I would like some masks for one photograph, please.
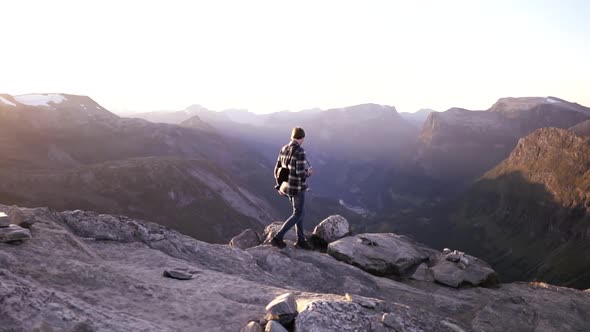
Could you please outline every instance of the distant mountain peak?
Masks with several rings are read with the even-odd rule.
[[[545,98],[546,102],[551,103],[553,103],[566,102],[566,101],[555,97],[549,96]]]
[[[576,111],[590,115],[590,108],[585,107],[578,104],[567,101],[566,100],[551,96],[545,97],[511,97],[501,98],[495,103],[492,106],[488,111],[508,113],[524,111],[537,107],[548,107],[545,105],[552,105],[567,110]]]
[[[15,107],[17,106],[14,101],[14,97],[4,94],[0,94],[0,103],[6,105],[10,106]]]
[[[346,107],[329,109],[325,111],[317,113],[323,113],[324,116],[332,114],[338,114],[345,117],[350,118],[356,118],[359,120],[364,120],[380,118],[384,116],[388,117],[390,116],[399,117],[399,113],[397,111],[394,106],[390,106],[378,104],[370,103],[366,103]]]
[[[399,113],[403,118],[411,123],[418,128],[422,128],[427,119],[430,115],[432,113],[437,112],[435,111],[427,108],[423,108],[415,112],[401,112]]]
[[[185,127],[203,130],[209,132],[216,132],[215,128],[210,125],[201,119],[198,115],[195,115],[190,118],[181,122],[179,125],[183,127]]]
[[[0,94],[0,102],[7,105],[15,107],[21,106],[22,107],[58,107],[67,107],[69,108],[78,107],[88,111],[87,109],[106,110],[89,96],[81,95],[76,95],[60,93],[32,93],[30,94],[16,95],[14,96],[6,94]]]
[[[199,104],[192,104],[184,109],[184,111],[190,112],[193,113],[197,113],[201,111],[209,111],[209,109],[208,109],[203,106]]]
[[[48,104],[59,104],[63,102],[63,101],[67,101],[67,97],[63,94],[51,93],[45,94],[30,94],[18,95],[14,97],[15,100],[22,104],[30,106],[51,106]]]
[[[6,115],[5,121],[25,121],[41,127],[61,127],[71,125],[77,126],[81,124],[87,124],[91,121],[95,120],[102,121],[111,121],[120,118],[101,106],[88,96],[59,93],[32,93],[14,96],[6,94],[0,94],[0,112]]]
[[[415,112],[416,113],[428,113],[435,112],[435,110],[428,108],[422,108]]]
[[[364,111],[362,112],[371,111],[392,110],[397,113],[397,111],[395,107],[381,104],[369,103],[363,103],[365,104],[360,104],[346,107],[342,108],[343,110],[352,111]]]

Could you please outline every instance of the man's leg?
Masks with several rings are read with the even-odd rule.
[[[300,195],[300,199],[294,204],[298,204],[297,209],[301,211],[299,219],[295,225],[297,237],[297,241],[300,242],[304,242],[305,240],[303,225],[304,216],[305,214],[304,208],[305,196],[303,191]]]
[[[293,212],[291,216],[284,222],[281,228],[275,236],[276,239],[282,240],[285,234],[295,225],[299,222],[303,214],[304,193],[303,191],[296,195],[297,196],[290,197],[291,202],[293,207]],[[301,228],[301,233],[303,233],[302,226]],[[297,228],[297,229],[299,233],[299,228]]]

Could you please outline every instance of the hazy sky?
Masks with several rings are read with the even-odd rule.
[[[590,1],[439,1],[336,1],[320,0],[308,1],[254,0],[222,1],[104,1],[66,0],[38,1],[3,1],[0,7],[0,92],[19,94],[34,92],[60,92],[88,95],[110,110],[142,110],[181,109],[196,102],[211,109],[244,108],[257,112],[268,112],[287,109],[296,110],[315,107],[328,108],[371,102],[396,106],[399,111],[413,111],[426,107],[442,111],[454,106],[476,109],[486,109],[501,96],[555,96],[590,106]]]

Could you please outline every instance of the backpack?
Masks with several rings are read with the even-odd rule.
[[[288,167],[283,167],[280,158],[277,162],[277,166],[275,169],[276,171],[274,175],[275,177],[276,182],[275,189],[279,190],[280,187],[283,182],[287,182],[289,177],[289,171],[288,166],[290,165],[292,158],[295,153],[297,149],[297,145],[289,145],[292,146],[291,153],[287,155],[289,156],[287,157],[286,166]]]

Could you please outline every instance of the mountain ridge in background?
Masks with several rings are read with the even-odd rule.
[[[476,177],[482,174],[505,158],[515,146],[519,138],[537,129],[544,127],[568,128],[590,118],[590,108],[551,97],[501,98],[486,111],[473,111],[457,108],[452,108],[444,112],[434,112],[429,115],[420,135],[420,145],[416,158],[417,164],[434,177],[450,177],[458,180]]]
[[[429,114],[436,111],[428,108],[424,108],[414,112],[400,112],[400,115],[410,122],[414,124],[416,127],[421,128],[428,117]]]
[[[272,221],[289,215],[290,205],[273,190],[272,170],[279,148],[288,142],[292,126],[303,126],[308,134],[304,148],[316,173],[309,181],[308,226],[334,213],[345,214],[357,231],[395,232],[412,235],[422,242],[437,247],[442,237],[461,235],[456,242],[469,245],[470,231],[454,233],[447,229],[450,224],[463,225],[474,218],[472,212],[459,204],[463,200],[475,205],[490,192],[472,189],[482,187],[478,179],[510,156],[520,139],[545,127],[571,128],[579,133],[587,132],[590,111],[586,107],[554,97],[502,98],[484,112],[454,108],[441,112],[423,111],[428,116],[421,130],[391,105],[365,104],[327,110],[312,109],[301,112],[280,112],[260,115],[244,110],[210,111],[199,105],[190,106],[174,124],[120,117],[103,108],[88,97],[62,94],[35,94],[22,97],[3,94],[0,98],[0,153],[7,157],[0,160],[0,199],[9,204],[52,207],[58,209],[85,209],[151,219],[200,239],[215,242],[226,242],[242,228],[260,229]],[[489,252],[483,245],[481,254],[512,280],[526,280],[536,276],[549,278],[552,282],[585,287],[587,280],[582,277],[575,281],[571,276],[586,265],[572,261],[560,276],[548,274],[543,269],[489,257],[492,248],[506,247],[523,240],[517,236],[502,243],[489,242]],[[535,188],[532,192],[542,192],[540,183],[528,183],[531,178],[550,173],[538,169],[523,178],[508,174],[503,175],[500,188]],[[506,210],[530,215],[536,206],[529,197],[516,195],[513,203],[525,206]],[[500,250],[515,259],[528,259],[525,254]],[[575,243],[576,237],[561,236],[560,241]],[[569,220],[566,212],[560,212],[554,219]],[[554,261],[563,257],[556,251],[550,251]],[[526,232],[526,227],[516,227],[515,232]],[[559,227],[567,229],[571,224],[563,223]],[[568,148],[554,150],[566,154]]]
[[[589,251],[588,241],[590,234],[590,138],[580,136],[572,131],[555,128],[542,128],[520,139],[517,146],[508,158],[487,173],[461,198],[460,207],[453,217],[460,233],[456,238],[459,243],[465,243],[465,249],[470,249],[490,261],[509,281],[525,277],[554,282],[574,287],[584,287],[590,283],[590,261],[583,253]]]
[[[8,204],[46,205],[59,209],[74,209],[78,206],[106,213],[120,213],[141,218],[149,216],[165,225],[173,226],[189,235],[215,242],[226,242],[234,232],[233,227],[260,227],[276,218],[279,213],[268,201],[272,195],[272,180],[268,180],[268,191],[263,184],[256,187],[247,186],[252,182],[264,182],[272,170],[271,166],[260,162],[256,152],[227,137],[223,137],[207,128],[191,128],[162,123],[152,123],[143,119],[123,118],[107,111],[88,97],[58,94],[37,94],[21,103],[18,96],[1,95],[7,102],[0,103],[0,119],[4,128],[0,132],[0,152],[5,157],[0,164],[0,196]],[[245,205],[251,206],[256,212],[243,213]],[[181,214],[176,213],[178,206],[184,206],[185,211]],[[178,193],[168,198],[168,192]]]

